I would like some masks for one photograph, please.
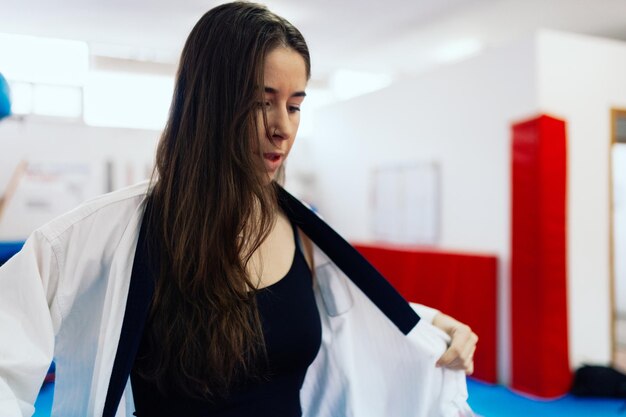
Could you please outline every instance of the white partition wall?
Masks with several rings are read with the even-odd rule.
[[[416,161],[435,161],[438,165],[441,178],[439,247],[497,254],[500,260],[500,277],[508,276],[510,207],[509,150],[511,122],[527,117],[536,111],[536,69],[534,41],[528,40],[416,78],[400,81],[384,90],[325,108],[317,119],[311,152],[317,178],[316,186],[319,191],[314,202],[327,219],[349,238],[357,240],[372,239],[371,174],[375,169],[395,164],[410,164]],[[503,379],[507,380],[508,338],[501,338],[499,350]],[[500,334],[506,334],[508,313],[503,303],[500,313]],[[501,279],[500,300],[508,299],[508,281]]]
[[[428,160],[437,162],[441,170],[440,248],[494,252],[500,257],[500,372],[502,381],[508,381],[508,297],[510,229],[510,127],[512,123],[540,113],[549,113],[566,120],[569,146],[568,219],[568,258],[569,342],[572,367],[588,362],[607,364],[610,360],[608,186],[610,108],[626,106],[626,43],[542,30],[532,38],[420,76],[397,81],[389,88],[324,108],[316,120],[307,164],[315,167],[316,194],[311,198],[328,220],[352,240],[372,239],[371,173],[378,167]]]

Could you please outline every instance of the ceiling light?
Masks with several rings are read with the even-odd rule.
[[[88,70],[89,56],[87,44],[84,42],[8,34],[0,34],[0,69],[7,79],[13,81],[21,81],[35,83],[79,86],[83,84]]]
[[[97,126],[126,127],[161,130],[165,125],[173,93],[174,83],[173,77],[152,75],[142,75],[125,73],[103,72],[91,72],[84,88],[84,118],[86,124]]]
[[[446,43],[440,47],[435,52],[435,56],[436,60],[442,63],[448,63],[458,61],[469,57],[479,52],[483,47],[483,43],[477,39],[471,38],[467,38]]]
[[[345,100],[385,88],[392,84],[393,78],[390,74],[365,72],[349,70],[338,70],[330,77],[330,85],[333,92],[336,97],[341,100]]]

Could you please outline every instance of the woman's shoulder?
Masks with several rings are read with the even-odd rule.
[[[37,231],[45,236],[48,240],[53,241],[71,229],[83,226],[92,227],[100,225],[113,230],[128,223],[137,210],[143,207],[143,203],[149,192],[149,182],[145,181],[140,183],[111,192],[91,199],[40,227]]]

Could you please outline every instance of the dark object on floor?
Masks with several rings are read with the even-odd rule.
[[[575,372],[571,393],[576,396],[583,397],[599,397],[622,398],[626,398],[626,375],[610,367],[584,365]]]

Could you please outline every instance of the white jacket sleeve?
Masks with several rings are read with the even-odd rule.
[[[53,356],[55,328],[60,324],[60,318],[53,320],[50,307],[53,303],[58,274],[56,259],[49,242],[41,233],[35,232],[27,241],[22,250],[0,268],[0,416],[29,416],[33,414],[35,401]]]
[[[420,316],[420,318],[425,320],[429,323],[432,324],[435,316],[439,313],[439,310],[420,304],[414,303],[409,303],[416,313]]]

